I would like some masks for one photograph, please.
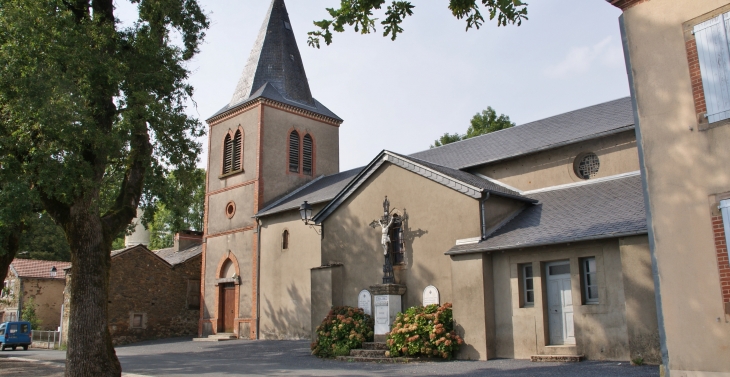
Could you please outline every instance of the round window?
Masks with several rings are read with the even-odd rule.
[[[574,165],[574,169],[575,173],[579,178],[584,179],[589,179],[595,177],[599,171],[600,163],[598,156],[594,153],[585,153],[578,156],[575,161]]]
[[[226,206],[225,213],[226,211],[226,215],[230,220],[234,215],[236,210],[235,203],[231,201]]]

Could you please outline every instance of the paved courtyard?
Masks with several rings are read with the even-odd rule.
[[[532,376],[536,377],[551,376],[621,376],[652,377],[659,376],[657,366],[631,366],[627,363],[611,362],[584,362],[571,364],[545,363],[534,363],[522,360],[491,360],[486,362],[466,361],[395,364],[355,363],[319,359],[309,355],[309,343],[305,341],[259,341],[193,342],[188,339],[176,339],[140,343],[116,348],[126,376],[248,376],[257,375],[280,376],[399,376],[406,375],[429,376]],[[7,351],[0,353],[0,376],[62,376],[65,352],[61,351],[32,350],[26,351]]]

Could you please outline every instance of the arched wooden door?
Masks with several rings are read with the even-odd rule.
[[[233,333],[234,331],[235,303],[235,285],[232,283],[220,284],[219,303],[219,309],[218,332]]]

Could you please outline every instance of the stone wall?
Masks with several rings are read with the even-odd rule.
[[[22,288],[23,292],[22,307],[25,308],[29,303],[31,298],[33,299],[36,315],[40,321],[39,330],[50,331],[56,331],[60,324],[63,299],[63,294],[65,286],[65,279],[60,279],[23,278]]]
[[[193,336],[197,333],[199,314],[199,302],[201,257],[199,256],[179,265],[172,267],[154,254],[142,247],[137,247],[117,255],[112,260],[110,279],[109,327],[115,345],[130,343],[147,339]]]

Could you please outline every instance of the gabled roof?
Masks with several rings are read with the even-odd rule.
[[[478,199],[485,193],[489,193],[531,203],[537,201],[489,181],[465,172],[437,165],[384,150],[339,192],[313,219],[315,223],[320,223],[333,212],[341,204],[384,163],[389,162],[473,198]]]
[[[640,173],[635,172],[606,178],[530,191],[524,193],[540,201],[536,205],[528,206],[519,214],[479,243],[455,246],[446,253],[450,255],[540,246],[553,244],[647,234],[647,226]]]
[[[65,279],[63,272],[62,274],[63,269],[71,265],[71,262],[56,261],[34,260],[16,258],[10,263],[11,271],[18,277],[57,279]],[[56,269],[56,276],[51,276],[51,271],[54,266]]]
[[[311,204],[316,204],[329,201],[337,195],[363,168],[358,168],[326,176],[321,176],[265,207],[255,217],[260,217],[294,209],[298,209],[305,200]]]
[[[301,56],[295,38],[284,0],[273,0],[271,3],[259,33],[230,102],[210,118],[212,118],[259,98],[266,98],[314,112],[341,122],[340,118],[312,97]]]
[[[634,117],[630,96],[562,114],[514,127],[415,153],[409,156],[440,165],[456,169],[464,169],[535,152],[634,129]]]
[[[117,257],[125,253],[135,249],[139,249],[150,254],[152,256],[159,259],[170,267],[174,267],[176,265],[181,264],[201,254],[202,254],[202,245],[197,245],[181,251],[177,252],[172,248],[161,249],[152,251],[143,244],[139,244],[123,249],[115,250],[111,252],[111,258]]]
[[[168,248],[151,251],[163,259],[172,266],[175,266],[186,262],[202,254],[202,245],[198,245],[176,252],[174,248]]]

